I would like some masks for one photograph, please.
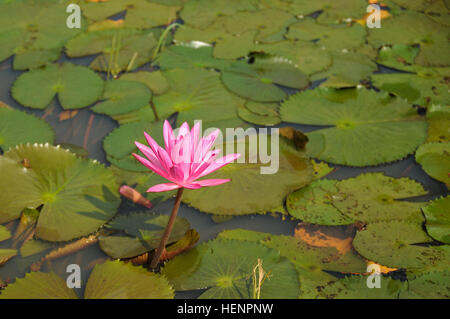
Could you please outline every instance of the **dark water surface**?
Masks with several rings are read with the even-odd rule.
[[[78,114],[72,119],[61,121],[58,116],[64,111],[56,99],[44,110],[36,110],[23,107],[11,97],[10,90],[15,80],[22,72],[12,70],[12,58],[0,63],[0,101],[13,107],[45,119],[54,129],[56,133],[56,144],[67,143],[83,147],[89,152],[89,157],[109,165],[102,147],[103,140],[114,128],[118,127],[117,123],[107,116],[93,113],[87,108],[79,110]],[[178,215],[187,219],[200,235],[200,243],[213,238],[220,232],[227,229],[242,228],[276,234],[293,235],[295,227],[299,221],[283,218],[279,215],[251,215],[234,217],[228,221],[216,224],[209,215],[182,204]],[[364,172],[383,172],[387,175],[395,177],[409,177],[422,183],[429,194],[416,199],[418,201],[427,201],[448,193],[445,185],[429,177],[414,160],[414,156],[410,155],[405,159],[386,165],[364,168],[353,168],[334,165],[336,169],[325,178],[342,179],[356,176]],[[52,270],[64,278],[68,277],[65,269],[68,264],[77,263],[82,267],[82,273],[83,287],[94,265],[106,259],[106,255],[99,249],[98,245],[94,245],[75,254],[61,258],[43,267],[43,271]],[[16,277],[22,277],[27,270],[13,259],[0,269],[0,278],[4,281],[12,280]],[[158,206],[158,211],[169,214],[173,204],[173,200],[169,200]],[[196,291],[177,293],[177,298],[192,298],[197,296],[202,292]],[[93,57],[78,59],[69,59],[72,63],[87,65],[92,61]],[[291,125],[305,132],[317,129],[313,126],[298,125]],[[122,203],[121,211],[128,211],[137,207],[127,203]],[[380,67],[379,73],[389,73],[394,70]],[[149,70],[149,66],[145,65],[138,70]],[[64,55],[59,62],[69,61]],[[78,292],[81,297],[83,288]],[[279,127],[287,125],[282,123]]]

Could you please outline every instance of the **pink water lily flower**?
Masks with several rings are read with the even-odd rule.
[[[200,123],[196,123],[191,130],[186,122],[182,124],[176,137],[167,119],[164,123],[163,130],[165,149],[158,145],[151,136],[144,132],[149,147],[136,141],[135,143],[139,150],[144,154],[146,159],[134,153],[133,156],[142,164],[157,174],[172,182],[156,185],[148,189],[147,192],[158,192],[169,191],[181,188],[196,189],[207,186],[213,186],[222,184],[230,181],[230,179],[213,179],[197,180],[207,175],[236,160],[240,154],[229,154],[220,158],[217,157],[221,150],[211,149],[220,131],[218,129],[207,136],[199,140],[200,134]]]

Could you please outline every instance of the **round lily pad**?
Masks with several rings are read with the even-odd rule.
[[[416,244],[428,243],[432,241],[422,229],[421,224],[398,221],[392,221],[388,222],[369,223],[366,229],[358,232],[353,241],[353,247],[364,257],[379,264],[394,268],[422,268],[433,265],[445,258],[445,252],[438,247],[418,245]]]
[[[426,222],[425,226],[429,235],[435,239],[446,244],[450,244],[450,196],[440,198],[433,201],[425,207],[422,210],[426,218]]]
[[[99,243],[102,250],[111,257],[117,259],[134,257],[155,249],[159,244],[165,228],[168,222],[169,216],[150,213],[137,212],[126,215],[118,215],[111,223],[107,224],[108,228],[125,232],[129,236],[111,235],[101,237]],[[174,224],[174,227],[169,238],[168,244],[172,243],[181,239],[188,230],[190,226],[188,221],[183,218],[177,218]]]
[[[316,130],[307,134],[309,141],[307,148],[308,153],[312,156],[332,163],[353,166],[369,166],[398,160],[413,152],[426,138],[426,123],[404,100],[387,96],[370,90],[362,89],[338,90],[323,88],[296,93],[283,103],[280,108],[280,113],[282,121],[312,125],[332,126],[327,128]],[[352,97],[349,92],[356,93]]]
[[[213,57],[213,46],[207,45],[196,47],[192,42],[187,44],[173,45],[164,50],[158,57],[155,63],[163,70],[166,70],[178,68],[186,68],[190,69],[195,68],[205,68],[222,69],[229,66],[229,62],[217,59]]]
[[[104,140],[103,145],[105,151],[107,155],[107,159],[116,166],[123,169],[142,172],[148,171],[148,169],[135,160],[132,154],[138,151],[138,150],[134,143],[136,141],[143,143],[145,142],[144,131],[151,135],[159,145],[163,145],[163,122],[158,122],[152,123],[141,121],[122,125],[111,132]]]
[[[169,86],[167,80],[164,76],[161,71],[154,71],[150,72],[144,71],[137,71],[139,72],[126,73],[120,76],[120,80],[135,81],[140,82],[146,85],[150,89],[152,93],[156,95],[160,95],[164,93],[168,90]]]
[[[239,161],[229,164],[208,176],[208,178],[226,178],[232,181],[219,186],[202,188],[194,191],[185,190],[182,201],[204,212],[220,215],[239,215],[269,212],[281,206],[285,197],[289,193],[306,185],[312,178],[312,171],[309,162],[302,152],[296,150],[281,137],[279,141],[279,159],[273,159],[272,164],[263,162],[252,155],[250,150],[256,151],[256,138],[263,146],[265,142],[270,153],[271,136],[263,134],[253,135],[253,144],[249,144],[248,138],[235,142],[231,141],[224,144],[220,147],[228,153],[233,149],[242,154],[240,158],[245,159],[245,163]],[[261,152],[257,153],[261,157]]]
[[[427,142],[450,142],[450,105],[431,105],[427,110],[428,132]]]
[[[333,299],[398,299],[401,293],[406,290],[407,283],[384,276],[380,275],[380,287],[369,288],[367,282],[371,280],[370,276],[359,275],[357,276],[349,276],[329,284],[322,289],[320,293],[320,298]]]
[[[281,121],[278,112],[278,104],[272,103],[260,103],[252,101],[245,101],[239,105],[238,112],[239,117],[245,121],[253,124],[265,126],[272,126],[280,123]]]
[[[450,171],[450,142],[445,142],[441,143],[435,142],[429,142],[421,145],[417,150],[415,156],[416,161],[420,164],[426,173],[432,177],[444,183],[450,188],[450,176],[448,175]]]
[[[276,102],[281,100],[286,97],[286,93],[280,88],[276,84],[292,88],[301,89],[309,85],[309,81],[306,75],[288,61],[278,59],[274,58],[257,60],[254,64],[248,64],[241,61],[236,62],[230,67],[224,70],[221,77],[222,81],[227,88],[238,95],[245,98],[260,102]]]
[[[218,239],[203,244],[182,255],[176,257],[165,265],[162,273],[169,278],[169,282],[174,283],[175,289],[182,290],[209,288],[198,298],[243,299],[253,298],[254,290],[253,272],[259,258],[262,262],[262,267],[269,276],[260,287],[261,299],[271,298],[275,299],[292,298],[297,298],[299,294],[299,286],[296,272],[294,266],[286,259],[281,257],[277,251],[256,243],[244,242],[236,240],[222,240]]]
[[[4,249],[0,248],[0,266],[4,265],[7,262],[12,258],[18,254],[16,253],[18,253],[16,249]]]
[[[450,279],[450,274],[447,270],[439,271],[428,270],[418,273],[412,273],[408,274],[408,289],[404,291],[400,294],[400,298],[417,299],[450,299],[450,289],[449,285]]]
[[[0,158],[1,188],[6,190],[0,194],[0,224],[18,218],[24,207],[36,207],[43,205],[36,227],[36,236],[47,241],[66,241],[89,234],[94,232],[114,215],[119,204],[118,187],[111,171],[97,162],[82,159],[67,151],[60,148],[47,145],[31,145],[27,144],[11,149]],[[26,168],[22,163],[26,158],[28,164]]]
[[[149,104],[152,96],[151,92],[145,84],[133,81],[121,80],[111,80],[105,83],[105,88],[102,99],[103,101],[95,105],[92,109],[94,112],[109,115],[118,115],[135,111]]]
[[[338,192],[338,188],[336,186],[336,180],[330,180],[324,179],[322,180],[315,180],[309,185],[288,195],[286,202],[286,206],[289,214],[303,221],[314,224],[323,225],[344,225],[351,224],[355,221],[344,214],[338,209],[332,205],[333,201],[333,196]]]
[[[169,284],[166,277],[150,272],[146,268],[133,266],[131,263],[125,263],[118,261],[109,261],[102,264],[96,265],[91,274],[86,285],[84,296],[85,299],[173,299],[174,295],[173,289]]]
[[[420,211],[423,204],[418,202],[411,202],[403,199],[424,195],[427,193],[421,184],[411,179],[405,177],[399,178],[394,178],[386,176],[382,173],[366,173],[353,178],[342,180],[336,183],[338,192],[332,195],[332,200],[333,206],[346,215],[356,221],[360,221],[366,223],[397,220],[415,222],[419,224],[423,222],[423,217]]]
[[[43,120],[36,117],[20,111],[0,106],[0,147],[5,151],[14,146],[19,144],[23,144],[28,142],[33,143],[42,143],[49,142],[53,144],[55,136],[52,127]]]
[[[109,261],[95,266],[88,279],[84,293],[84,299],[169,299],[174,297],[174,293],[172,287],[168,284],[167,279],[160,275],[155,274],[141,267],[137,267],[118,261]],[[18,278],[14,283],[10,284],[4,289],[0,295],[0,299],[77,299],[77,295],[75,291],[67,286],[66,280],[53,273],[36,272],[26,273],[25,278]]]
[[[20,75],[15,82],[12,88],[12,95],[18,102],[26,106],[34,108],[43,109],[47,107],[56,95],[58,95],[59,102],[64,109],[78,109],[89,105],[93,103],[101,96],[103,89],[103,81],[99,75],[83,66],[74,65],[69,63],[51,64],[42,69],[33,70]]]

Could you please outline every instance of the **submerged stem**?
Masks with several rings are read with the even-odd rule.
[[[151,269],[155,269],[157,266],[159,262],[168,240],[172,230],[178,211],[180,205],[183,192],[183,188],[179,188],[177,193],[175,202],[168,223],[166,227],[160,243],[153,256],[150,266]]]

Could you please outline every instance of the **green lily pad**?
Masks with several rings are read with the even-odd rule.
[[[366,31],[360,24],[354,24],[350,26],[346,24],[340,25],[325,25],[317,23],[311,18],[306,18],[289,27],[289,32],[285,35],[289,39],[295,39],[305,41],[312,41],[314,40],[319,47],[323,47],[330,51],[335,50],[337,51],[345,49],[349,51],[360,47],[364,44]]]
[[[307,134],[309,141],[307,148],[308,153],[312,156],[332,163],[353,166],[362,166],[375,165],[401,159],[415,150],[426,138],[426,122],[418,116],[414,109],[403,100],[364,89],[359,89],[339,91],[325,88],[316,88],[318,89],[300,92],[292,96],[281,105],[280,114],[283,121],[302,124],[332,126],[327,128],[316,130]],[[355,96],[348,94],[354,92]]]
[[[162,215],[151,213],[138,212],[125,215],[118,215],[111,223],[107,224],[108,228],[125,232],[129,236],[112,235],[101,237],[99,241],[100,247],[106,254],[115,259],[130,258],[141,255],[156,248],[159,244],[165,228],[169,219],[169,215]],[[168,244],[172,243],[181,239],[190,228],[189,222],[183,218],[177,218],[174,224],[174,227],[168,241]]]
[[[445,258],[445,252],[438,247],[415,245],[421,243],[428,243],[432,241],[422,229],[421,224],[398,221],[391,221],[387,222],[372,223],[368,224],[366,229],[358,232],[353,241],[353,247],[364,257],[375,262],[389,267],[410,269],[411,268],[422,268],[434,265]]]
[[[353,87],[360,83],[360,81],[365,79],[377,69],[377,66],[368,55],[357,52],[343,51],[331,51],[332,59],[332,65],[325,71],[317,73],[311,76],[311,80],[314,81],[323,79],[327,79],[326,81],[320,84],[320,86],[325,87],[344,88]]]
[[[450,218],[449,214],[450,210],[450,196],[440,198],[433,201],[428,205],[422,209],[426,219],[426,223],[425,226],[429,235],[433,238],[443,243],[450,244]]]
[[[391,45],[386,45],[381,47],[378,53],[376,62],[388,67],[393,68],[399,70],[416,72],[425,68],[414,63],[414,60],[419,52],[420,48],[416,46],[401,44],[395,44]]]
[[[258,31],[252,30],[243,32],[238,35],[232,35],[226,34],[220,38],[215,41],[214,52],[214,57],[221,59],[235,59],[246,56],[252,51],[256,48],[255,37]]]
[[[449,86],[442,77],[424,77],[413,74],[400,73],[396,74],[375,74],[371,76],[373,85],[380,89],[399,96],[408,100],[409,103],[425,106],[433,104],[440,104],[445,105],[450,103],[450,99]]]
[[[272,58],[264,58],[258,60],[253,64],[248,64],[242,61],[234,62],[231,67],[223,71],[221,78],[224,85],[231,91],[242,97],[250,99],[259,102],[278,102],[287,96],[285,92],[280,88],[276,84],[292,88],[301,89],[309,85],[309,81],[306,75],[288,61]]]
[[[285,40],[280,42],[262,44],[258,44],[257,50],[275,56],[280,56],[288,59],[289,60],[304,73],[310,75],[319,72],[324,71],[331,66],[332,62],[331,54],[328,51],[314,43],[303,41],[295,41]]]
[[[4,289],[0,295],[0,299],[77,299],[77,295],[75,291],[67,287],[66,281],[54,273],[32,272],[26,274],[24,278],[19,278],[12,284],[10,284]]]
[[[237,106],[234,101],[232,94],[225,89],[221,83],[219,73],[207,70],[199,69],[174,69],[163,73],[169,83],[170,89],[163,95],[157,96],[153,100],[156,111],[160,118],[165,118],[178,111],[177,123],[180,125],[186,121],[192,126],[195,120],[202,120],[205,127],[207,122],[225,120],[233,120],[238,119],[237,112]],[[208,124],[209,127],[213,126]]]
[[[26,257],[34,255],[40,253],[47,252],[52,249],[58,248],[58,244],[56,243],[44,241],[37,239],[33,238],[25,242],[20,248],[20,253],[21,257]]]
[[[66,241],[93,233],[114,215],[119,204],[118,187],[111,172],[102,165],[97,162],[82,159],[69,152],[57,147],[46,145],[31,145],[27,144],[11,149],[0,158],[1,184],[3,189],[7,190],[0,195],[0,224],[18,218],[24,207],[36,207],[43,205],[36,227],[36,236],[47,241]],[[24,159],[28,160],[29,168],[24,167],[23,163]]]
[[[200,29],[204,29],[211,25],[217,17],[225,15],[233,15],[240,11],[245,11],[247,10],[252,11],[257,9],[257,2],[253,0],[232,0],[228,1],[216,0],[201,0],[197,1],[190,1],[185,4],[180,14],[181,19],[188,25]]]
[[[417,150],[415,156],[416,161],[420,164],[425,172],[432,177],[444,183],[450,188],[450,176],[448,175],[450,171],[450,142],[445,142],[441,143],[435,142],[429,142],[421,145]]]
[[[197,47],[191,43],[178,45],[171,46],[164,50],[158,57],[155,63],[163,70],[178,68],[189,68],[187,69],[196,68],[205,68],[222,69],[228,66],[230,62],[217,59],[213,57],[213,46],[201,46]]]
[[[243,120],[250,123],[258,125],[267,126],[272,126],[280,123],[281,121],[278,112],[278,104],[274,103],[260,103],[252,101],[244,101],[244,104],[239,105],[238,112],[239,117]]]
[[[17,250],[15,249],[4,249],[0,248],[0,266],[4,265],[7,262],[12,258],[17,255]]]
[[[84,294],[84,299],[167,299],[175,297],[172,287],[168,284],[167,279],[160,275],[155,274],[141,267],[137,267],[118,261],[109,261],[95,266],[89,277]],[[0,299],[77,299],[77,295],[75,291],[67,286],[66,280],[53,273],[35,272],[27,273],[24,278],[18,278],[14,283],[7,286],[0,295]]]
[[[344,214],[338,209],[332,205],[333,201],[333,196],[338,192],[338,188],[336,186],[336,180],[330,180],[325,179],[321,180],[315,180],[309,185],[288,195],[286,202],[286,206],[289,214],[305,222],[321,225],[346,225],[354,223],[354,220]]]
[[[105,139],[103,143],[103,146],[107,156],[108,161],[120,168],[132,171],[143,172],[148,171],[148,169],[137,161],[131,154],[139,151],[133,142],[138,141],[145,144],[144,131],[151,135],[159,145],[163,145],[163,123],[159,122],[151,123],[142,121],[122,125],[112,131]]]
[[[20,75],[15,82],[12,88],[12,96],[20,103],[26,106],[34,108],[43,109],[47,107],[56,95],[58,95],[59,102],[64,109],[76,109],[85,107],[95,102],[101,96],[103,89],[103,81],[99,75],[85,67],[66,63],[61,64],[51,64],[42,69],[33,70]]]
[[[114,115],[111,116],[119,125],[136,122],[152,122],[156,121],[155,111],[150,104],[145,106],[138,109],[138,110],[122,114]]]
[[[270,234],[241,229],[222,231],[217,237],[223,239],[231,239],[255,242],[279,251],[281,256],[288,258],[294,265],[298,273],[300,284],[301,293],[300,298],[315,298],[318,293],[318,288],[338,279],[323,270],[352,273],[353,272],[362,272],[366,270],[366,263],[354,250],[343,254],[333,247],[317,247],[309,245],[301,239],[296,237]]]
[[[448,54],[450,47],[448,39],[448,30],[441,25],[436,23],[428,17],[426,15],[412,11],[407,11],[383,21],[383,27],[369,29],[369,34],[368,39],[369,43],[377,47],[390,44],[400,44],[409,45],[420,44],[420,50],[413,62],[423,66],[450,66],[450,58]],[[408,26],[408,33],[404,32],[406,26]]]
[[[441,271],[435,271],[431,270],[429,271],[425,271],[418,274],[408,274],[408,289],[400,294],[400,298],[417,299],[450,299],[450,289],[449,285],[450,279],[450,274],[447,270]]]
[[[101,53],[91,62],[90,66],[93,70],[107,72],[113,70],[117,73],[121,71],[131,71],[150,61],[153,54],[153,50],[157,45],[157,39],[160,36],[161,30],[141,30],[125,28],[110,29],[87,32],[75,37],[68,42],[66,48],[68,57],[81,57]]]
[[[28,142],[33,143],[42,143],[49,142],[53,144],[55,136],[52,127],[43,120],[21,111],[0,106],[0,147],[5,151],[14,146],[19,144],[23,144]]]
[[[32,53],[27,52],[49,51],[53,51],[51,59],[60,53],[66,41],[83,31],[87,23],[83,18],[81,21],[81,28],[70,28],[66,27],[66,22],[68,15],[66,12],[66,7],[70,2],[64,1],[56,2],[51,0],[35,1],[30,0],[28,1],[15,1],[8,3],[0,3],[0,61],[4,60],[10,56],[15,54],[22,55],[15,66],[31,68],[39,66],[42,60]],[[34,59],[30,59],[31,55],[34,55]],[[48,57],[43,60],[48,61]]]
[[[416,202],[409,202],[401,199],[424,195],[427,193],[421,184],[411,179],[405,177],[399,178],[394,178],[386,176],[382,173],[366,173],[353,178],[343,180],[336,183],[338,193],[332,194],[332,200],[333,206],[346,215],[356,221],[360,221],[367,223],[386,221],[386,222],[395,220],[415,222],[419,224],[423,222],[423,217],[420,211],[423,204]]]
[[[231,163],[220,169],[208,175],[208,178],[222,178],[231,179],[231,181],[222,185],[214,187],[207,187],[196,190],[186,190],[183,197],[184,202],[204,212],[220,215],[240,215],[269,212],[283,205],[283,200],[287,194],[306,185],[312,178],[312,171],[309,162],[302,152],[296,150],[292,147],[281,137],[279,141],[279,151],[278,170],[273,166],[269,169],[270,165],[277,165],[277,163],[263,163],[260,158],[249,157],[250,150],[248,140],[241,139],[236,142],[230,141],[218,146],[228,153],[233,149],[242,154],[241,161]],[[264,134],[258,134],[254,139],[258,138],[260,144],[267,143],[268,152],[270,153],[271,137]],[[241,162],[246,159],[245,163]]]
[[[120,80],[135,81],[140,82],[144,84],[151,90],[154,95],[160,95],[164,93],[168,90],[169,86],[167,80],[164,76],[161,71],[155,71],[151,72],[143,71],[137,71],[139,72],[127,73],[120,76]]]
[[[144,268],[133,266],[129,263],[125,263],[117,261],[109,261],[102,264],[96,265],[92,272],[86,285],[84,299],[174,299],[174,292],[172,288],[165,277],[151,272]]]
[[[253,271],[259,258],[262,262],[262,267],[270,276],[261,284],[261,299],[271,298],[276,299],[291,298],[297,298],[299,294],[299,286],[296,272],[294,266],[286,259],[281,257],[277,251],[256,243],[244,242],[236,240],[222,240],[218,239],[203,244],[182,255],[176,257],[165,265],[162,273],[169,278],[169,282],[173,283],[176,290],[187,290],[209,288],[198,298],[243,299],[253,298]]]
[[[407,283],[380,275],[380,288],[375,287],[373,288],[368,288],[367,281],[371,279],[367,276],[360,275],[358,276],[349,276],[329,284],[322,289],[320,293],[320,298],[333,299],[398,299],[401,293],[406,290]]]
[[[8,239],[12,236],[11,235],[9,231],[7,227],[0,225],[0,241],[3,241]]]
[[[431,105],[427,110],[428,132],[427,142],[450,142],[450,105]]]
[[[133,81],[121,80],[111,80],[106,82],[102,100],[103,101],[91,108],[96,113],[111,115],[118,115],[135,111],[149,104],[152,96],[151,91],[147,88],[145,84]]]
[[[55,61],[59,59],[61,51],[60,49],[55,49],[51,50],[28,50],[22,53],[16,54],[13,64],[13,68],[16,70],[24,70],[42,67],[43,66]]]

